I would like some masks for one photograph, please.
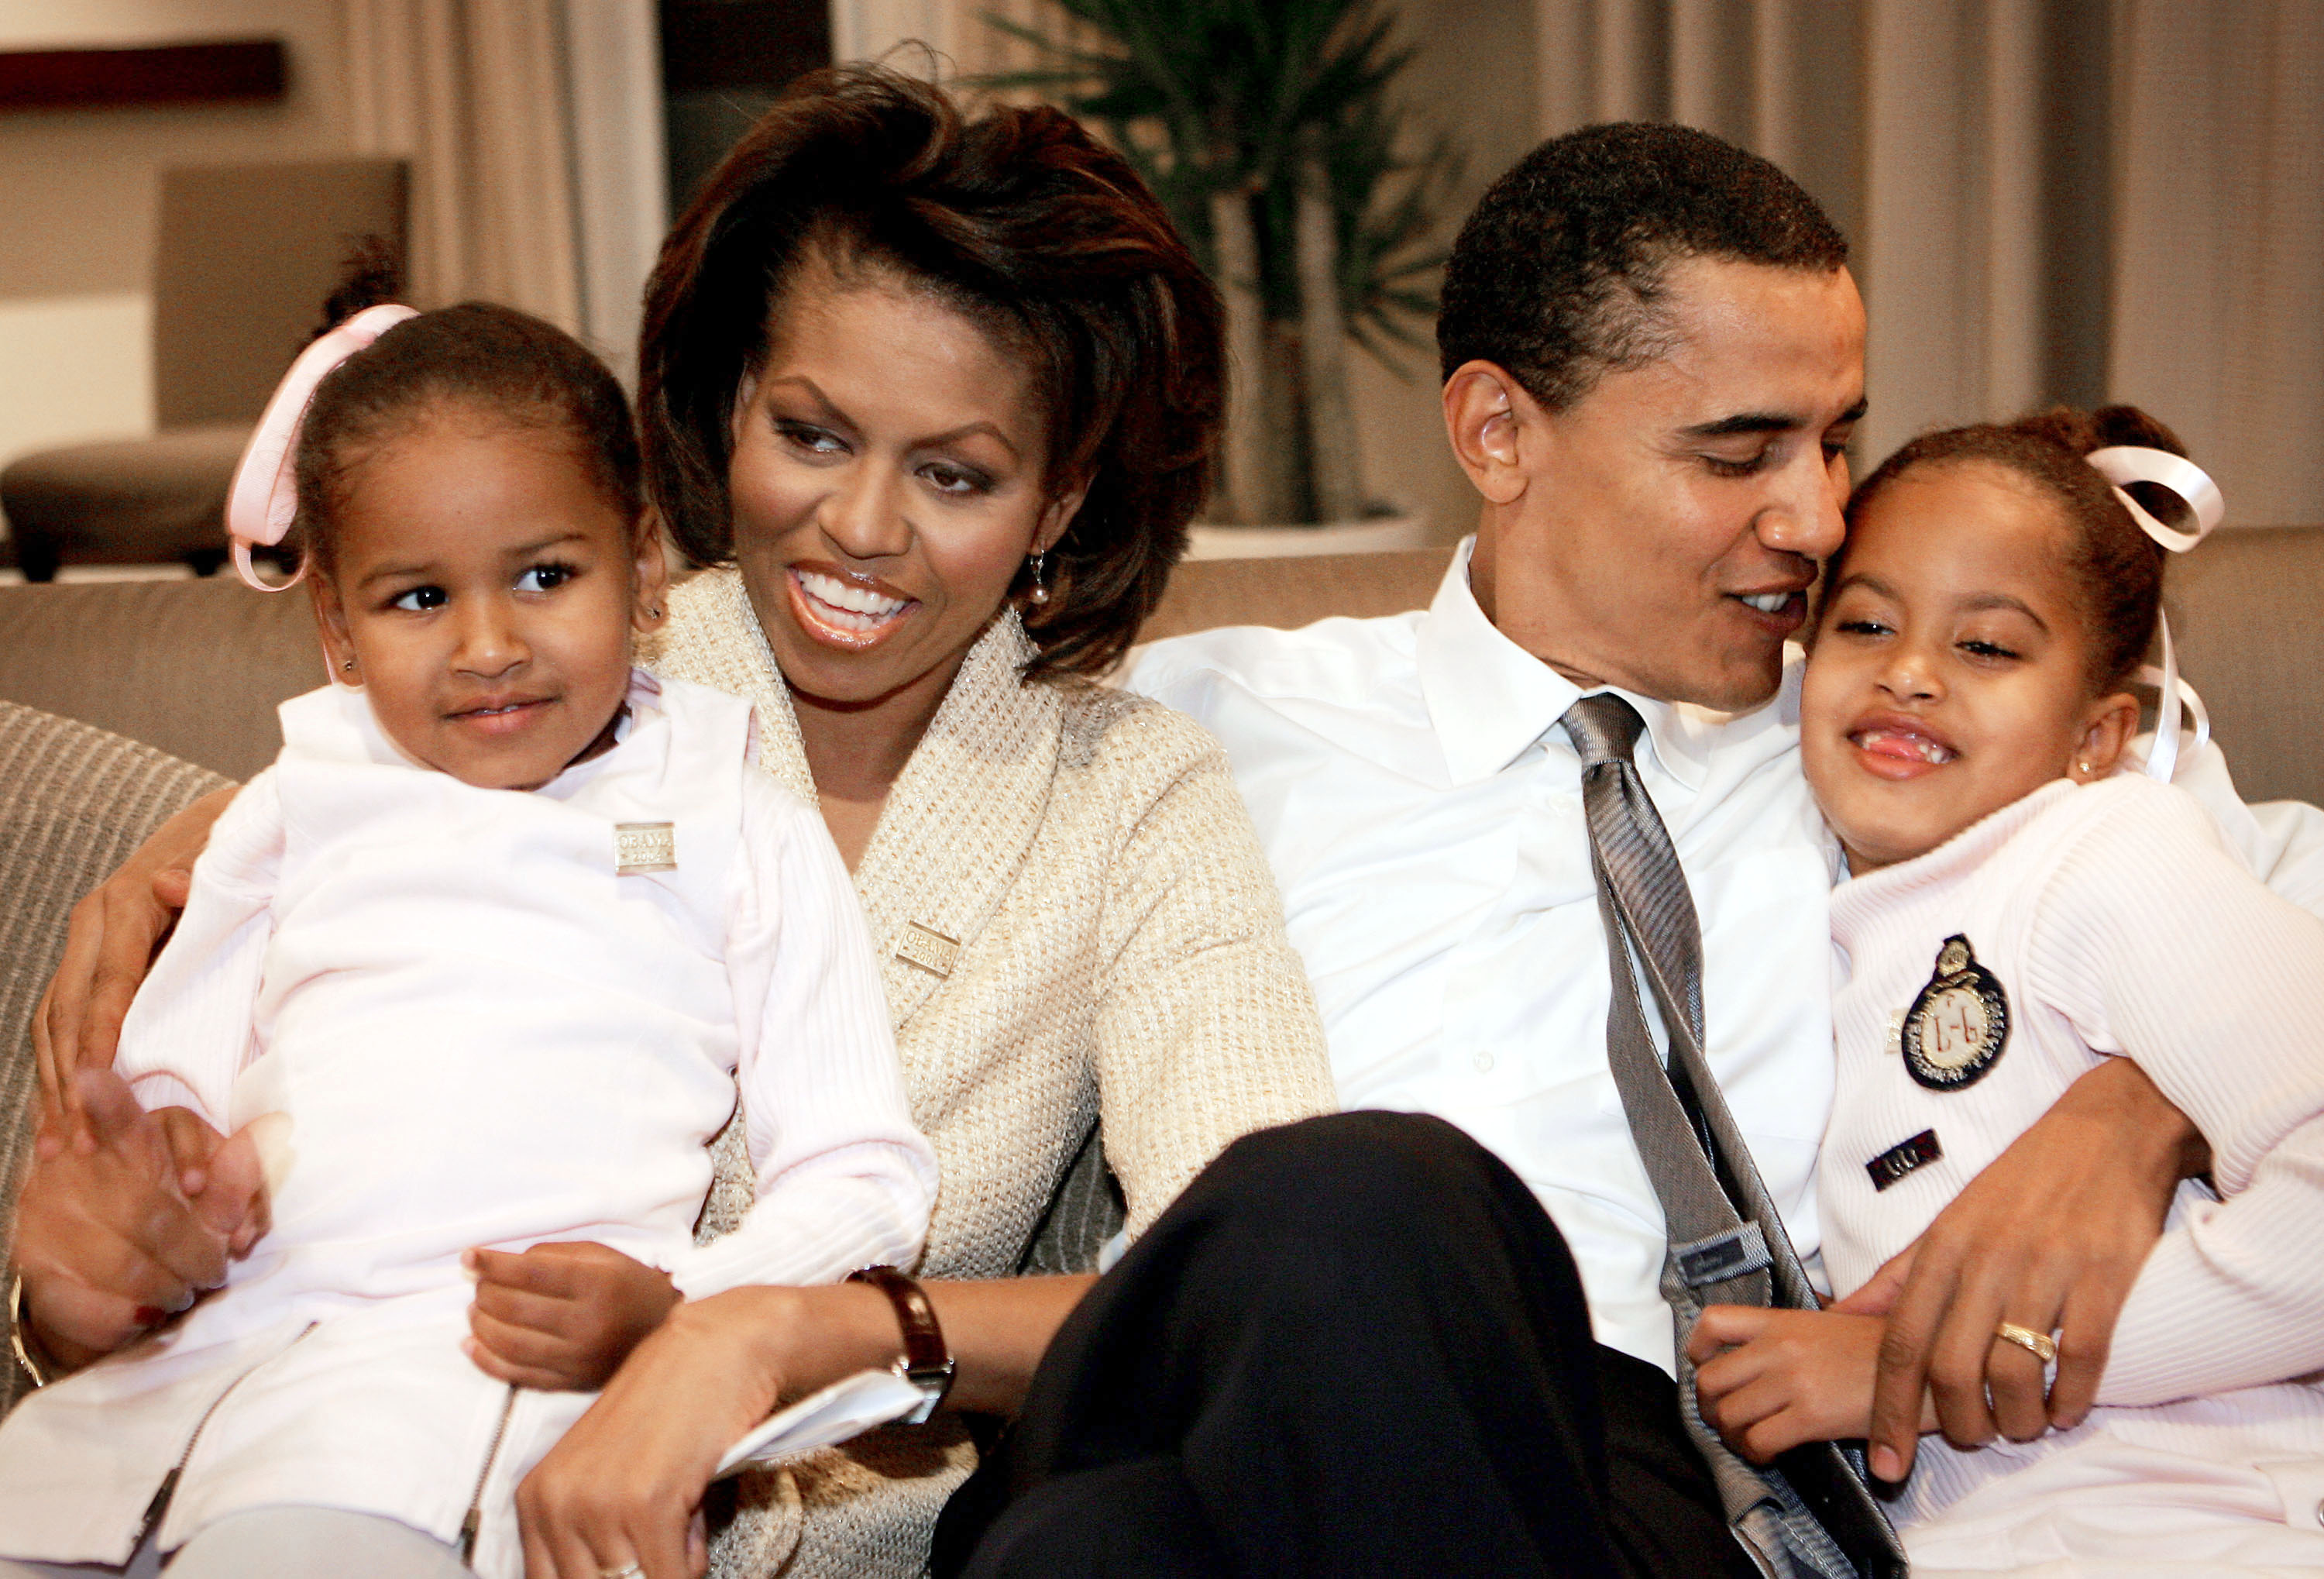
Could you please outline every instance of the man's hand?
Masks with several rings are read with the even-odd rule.
[[[1713,1305],[1704,1310],[1688,1342],[1688,1355],[1698,1365],[1697,1390],[1702,1413],[1736,1451],[1753,1463],[1764,1464],[1800,1443],[1861,1437],[1870,1426],[1875,1371],[1886,1325],[1877,1317],[1775,1308]]]
[[[1968,1186],[1923,1236],[1836,1310],[1887,1316],[1871,1419],[1869,1467],[1882,1480],[1902,1481],[1913,1464],[1925,1388],[1946,1438],[1960,1446],[1982,1445],[1998,1433],[2021,1441],[2080,1423],[2093,1404],[2122,1304],[2156,1240],[2179,1179],[2206,1165],[2200,1136],[2128,1058],[2109,1058],[2077,1081],[2051,1110]],[[2044,1398],[2044,1365],[2030,1353],[1995,1335],[2002,1322],[2058,1336],[2058,1371]]]
[[[110,877],[75,906],[61,961],[32,1020],[32,1037],[43,1097],[51,1113],[72,1113],[77,1106],[74,1069],[111,1067],[128,1005],[187,899],[193,863],[235,791],[227,788],[197,799],[164,824]],[[63,1143],[66,1130],[45,1132],[36,1146],[49,1149]]]
[[[636,1345],[661,1325],[680,1297],[667,1274],[594,1242],[539,1244],[520,1254],[477,1249],[466,1253],[463,1263],[477,1279],[477,1293],[471,1310],[468,1353],[480,1369],[499,1380],[533,1389],[591,1390],[603,1387]]]
[[[25,1279],[27,1312],[35,1339],[57,1360],[75,1368],[124,1344],[223,1280],[228,1258],[263,1230],[264,1214],[255,1156],[246,1139],[223,1140],[189,1112],[146,1114],[124,1083],[109,1069],[82,1069],[71,1081],[77,1120],[51,1113],[20,1198],[14,1260]]]

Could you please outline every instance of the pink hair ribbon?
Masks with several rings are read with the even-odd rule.
[[[296,458],[300,430],[317,386],[329,372],[398,323],[419,315],[414,308],[383,303],[358,312],[316,339],[295,360],[269,402],[237,466],[229,492],[225,518],[236,571],[248,585],[267,592],[288,590],[304,576],[306,559],[290,579],[275,584],[261,580],[251,563],[252,547],[281,544],[297,515]]]
[[[2224,520],[2224,497],[2213,479],[2191,461],[2169,452],[2143,446],[2116,446],[2093,451],[2084,458],[2113,485],[2116,495],[2146,535],[2172,553],[2185,553],[2200,544]],[[2145,766],[2148,774],[2160,781],[2170,782],[2181,758],[2181,709],[2193,720],[2192,741],[2186,751],[2200,752],[2209,738],[2209,715],[2199,695],[2180,676],[2167,616],[2157,611],[2163,665],[2143,667],[2137,679],[2158,690],[2157,725]],[[2171,492],[2184,503],[2195,522],[2191,530],[2173,529],[2153,515],[2126,489],[2132,484],[2152,484]]]

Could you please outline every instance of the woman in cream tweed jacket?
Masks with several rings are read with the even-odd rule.
[[[640,395],[648,481],[682,547],[714,568],[680,587],[650,664],[757,704],[760,765],[822,809],[853,868],[881,956],[915,1118],[937,1149],[943,1180],[920,1274],[957,1360],[956,1405],[1008,1413],[1087,1277],[1019,1277],[1046,1210],[1095,1124],[1137,1233],[1232,1139],[1333,1106],[1319,1023],[1263,857],[1216,743],[1183,716],[1093,684],[1154,605],[1206,483],[1222,399],[1217,298],[1131,169],[1056,111],[1001,109],[967,123],[937,89],[858,67],[796,88],[735,150],[671,235],[649,291]],[[861,1287],[752,1290],[678,1308],[520,1497],[537,1579],[686,1572],[682,1532],[716,1451],[775,1402],[896,1355],[897,1319],[880,1294]],[[721,1574],[913,1575],[924,1570],[935,1518],[975,1457],[959,1414],[943,1414],[745,1481],[712,1551]],[[747,1202],[748,1172],[731,1143],[704,1231]]]
[[[1125,1197],[1130,1233],[1139,1233],[1225,1144],[1248,1131],[1329,1108],[1330,1090],[1305,973],[1283,937],[1272,882],[1216,743],[1181,714],[1088,683],[1019,683],[1032,647],[1013,612],[999,617],[970,654],[894,789],[854,874],[879,951],[916,1120],[937,1149],[942,1185],[918,1275],[927,1279],[994,1279],[1015,1273],[1093,1122]],[[958,1415],[940,1414],[926,1427],[892,1428],[742,1483],[741,1513],[714,1548],[719,1574],[918,1574],[937,1511],[975,1459]],[[714,570],[678,588],[654,669],[749,697],[759,706],[761,766],[802,796],[815,796],[790,704],[769,659],[740,576]],[[752,1180],[738,1154],[740,1115],[726,1133],[705,1233],[715,1233],[748,1209]],[[940,1288],[933,1290],[956,1351],[964,1349]]]

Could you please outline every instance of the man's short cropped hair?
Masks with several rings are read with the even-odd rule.
[[[1811,196],[1773,163],[1698,130],[1673,125],[1626,123],[1587,127],[1543,143],[1494,183],[1463,226],[1447,263],[1438,328],[1442,375],[1478,358],[1505,367],[1543,407],[1556,412],[1583,396],[1604,372],[1641,366],[1671,348],[1659,305],[1670,263],[1698,255],[1831,273],[1846,264],[1848,244]]]

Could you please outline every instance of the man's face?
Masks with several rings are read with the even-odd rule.
[[[1864,312],[1851,276],[1692,257],[1669,267],[1662,308],[1670,350],[1640,368],[1609,373],[1564,411],[1547,413],[1509,380],[1508,498],[1487,507],[1471,571],[1479,603],[1504,633],[1580,685],[1609,684],[1661,699],[1733,711],[1765,703],[1779,685],[1784,642],[1802,628],[1819,563],[1840,545],[1849,481],[1843,448],[1863,409]]]

